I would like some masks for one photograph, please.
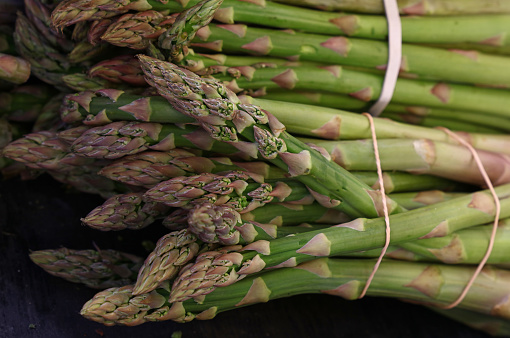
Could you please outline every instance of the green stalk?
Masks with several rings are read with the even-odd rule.
[[[226,83],[230,89],[237,93],[246,90],[254,91],[262,88],[268,92],[284,89],[302,91],[314,91],[347,94],[365,102],[374,102],[380,95],[382,85],[383,75],[344,68],[336,65],[326,67],[261,68],[252,70],[249,75],[237,78],[227,75],[215,74],[214,77]],[[493,88],[482,88],[459,84],[435,82],[422,80],[399,78],[397,82],[391,102],[411,106],[420,106],[470,111],[508,117],[510,110],[506,108],[509,100],[505,90]]]
[[[422,119],[432,118],[453,120],[483,127],[488,127],[506,131],[510,131],[510,124],[508,118],[504,117],[476,112],[450,110],[437,108],[433,108],[410,106],[405,106],[391,103],[383,114],[389,113],[392,114],[400,114],[402,119],[407,119],[410,123],[414,120],[420,121]]]
[[[88,91],[67,95],[61,108],[61,115],[64,122],[71,123],[81,121],[89,125],[101,125],[116,121],[138,121],[164,123],[191,123],[194,119],[179,112],[164,98],[159,96],[143,96],[131,95],[120,90],[108,89],[94,92]],[[369,123],[366,117],[346,111],[293,103],[248,97],[242,97],[243,102],[256,105],[270,112],[284,124],[290,133],[318,137],[326,139],[358,139],[371,137]],[[440,130],[410,125],[376,118],[374,120],[377,138],[428,138],[433,140],[456,143],[447,134]],[[509,137],[505,135],[494,135],[470,133],[467,139],[475,148],[510,154],[508,143]]]
[[[350,140],[371,138],[369,122],[366,117],[355,113],[350,113],[340,110],[321,107],[313,107],[306,105],[252,98],[248,98],[244,101],[260,106],[263,109],[269,111],[279,119],[293,134],[310,135],[310,128],[315,137],[332,140],[337,139]],[[456,140],[451,139],[445,132],[436,129],[410,125],[384,119],[374,118],[377,139],[396,138],[411,139],[424,138],[436,141],[458,144]],[[507,135],[499,135],[470,133],[468,138],[466,134],[458,133],[458,135],[465,138],[474,148],[505,154],[510,154],[507,143],[509,139]],[[311,110],[315,114],[310,114]]]
[[[171,302],[180,301],[206,294],[218,287],[234,283],[245,276],[273,267],[292,267],[318,257],[330,256],[382,247],[385,241],[385,223],[383,217],[374,219],[359,219],[318,231],[314,231],[298,234],[294,236],[265,241],[255,242],[243,248],[233,248],[208,252],[198,257],[194,264],[183,269],[173,285],[170,298]],[[391,244],[396,245],[421,238],[444,236],[459,230],[492,221],[495,213],[495,204],[488,191],[482,191],[462,197],[448,201],[390,216],[391,232]],[[507,218],[510,212],[504,209],[510,201],[508,197],[509,185],[504,185],[496,188],[501,204],[501,218]],[[197,268],[202,272],[200,276],[192,274]],[[209,271],[216,271],[214,276],[208,276]],[[204,278],[209,280],[203,285]]]
[[[497,128],[493,128],[468,122],[445,118],[437,117],[421,117],[407,114],[403,114],[386,110],[378,116],[384,118],[388,118],[399,122],[431,128],[440,127],[448,128],[453,131],[462,132],[474,133],[497,134],[503,134],[506,132]],[[485,116],[483,115],[479,117]]]
[[[387,62],[388,47],[386,42],[380,41],[292,32],[250,27],[243,25],[219,25],[209,24],[207,33],[199,34],[190,47],[204,48],[218,52],[239,53],[272,56],[307,61],[314,61],[326,63],[377,69],[384,69]],[[402,71],[410,74],[414,74],[424,78],[445,81],[508,87],[510,75],[503,69],[508,69],[509,59],[504,57],[474,52],[467,53],[460,51],[453,51],[408,44],[402,44]],[[442,63],[430,62],[435,59],[439,59]],[[164,40],[159,40],[160,47]]]
[[[466,185],[452,180],[448,180],[440,177],[422,174],[423,175],[416,175],[404,172],[398,172],[389,171],[383,172],[383,183],[386,193],[408,192],[412,192],[428,190],[461,191],[473,191],[473,186]],[[374,189],[380,189],[378,174],[373,171],[352,171],[353,176],[354,175],[360,180]]]
[[[109,289],[97,294],[82,307],[81,314],[88,319],[108,325],[116,324],[134,326],[150,321],[173,320],[179,322],[188,322],[196,318],[200,320],[211,319],[221,312],[249,305],[298,294],[319,293],[339,296],[354,301],[360,294],[374,264],[373,260],[354,260],[334,258],[321,258],[290,268],[279,269],[248,277],[224,288],[219,288],[201,297],[199,301],[192,299],[181,302],[171,302],[169,286],[164,286],[150,293],[134,296],[132,292],[133,286]],[[473,267],[452,266],[392,261],[383,261],[368,290],[368,296],[391,297],[414,301],[425,302],[431,305],[445,305],[455,300],[474,271]],[[508,272],[494,268],[487,268],[487,274],[480,274],[459,308],[500,317],[507,319],[505,297],[509,291]]]
[[[140,294],[149,292],[157,288],[164,281],[173,279],[184,265],[186,264],[198,254],[216,248],[215,244],[206,244],[219,242],[211,240],[211,236],[205,236],[203,231],[196,232],[196,221],[193,217],[193,211],[188,222],[190,226],[189,230],[184,230],[170,233],[159,239],[154,250],[150,253],[139,271],[138,277],[133,292],[135,294]],[[257,240],[266,239],[270,239],[292,235],[302,232],[323,228],[323,225],[308,226],[304,227],[296,226],[288,227],[250,222],[246,222],[243,226],[245,228],[229,229],[236,235],[230,235],[223,232],[220,235],[219,243],[226,245],[230,245],[239,242],[240,238],[240,231],[245,236],[240,241],[244,243],[250,243]],[[220,212],[215,210],[216,216],[227,218],[231,216],[228,211],[223,210]],[[210,210],[215,207],[207,203],[207,205],[197,207],[200,211],[205,207]],[[198,222],[203,223],[207,221],[202,217]],[[222,209],[222,207],[216,207]]]
[[[446,123],[456,121],[461,123],[453,124],[447,127],[456,127],[469,132],[483,132],[510,131],[510,122],[506,117],[489,114],[482,114],[478,112],[454,110],[420,106],[412,106],[395,103],[390,103],[380,117],[387,117],[397,121],[418,125],[423,125],[429,127],[434,127],[440,125],[441,121],[447,119]],[[371,107],[370,102],[365,102],[350,96],[325,92],[314,91],[288,90],[273,90],[267,91],[265,87],[263,91],[246,90],[250,95],[267,100],[281,101],[333,108],[355,112],[365,112]]]
[[[510,5],[506,2],[496,2],[489,0],[408,0],[398,0],[397,3],[401,15],[447,15],[470,14],[491,14],[510,13]],[[344,0],[340,1],[332,0],[277,0],[281,3],[287,3],[298,6],[313,7],[317,7],[321,9],[348,11],[364,13],[381,14],[385,13],[383,1],[379,0]]]
[[[466,193],[454,193],[446,192],[439,190],[431,190],[421,191],[417,189],[418,192],[395,193],[391,194],[391,198],[404,207],[409,210],[423,207],[429,205],[451,200],[451,199],[466,195]]]
[[[237,96],[220,83],[213,80],[205,80],[193,73],[166,62],[144,56],[139,56],[149,84],[153,86],[177,109],[186,115],[195,118],[214,138],[233,144],[256,157],[258,152],[267,160],[284,170],[309,187],[315,198],[325,205],[336,208],[354,217],[364,215],[374,217],[379,214],[373,190],[361,182],[333,162],[284,131],[284,126],[274,116],[264,113],[256,105],[242,105]],[[404,210],[395,205],[390,207],[390,212],[399,212]],[[238,133],[242,138],[238,138]]]
[[[294,29],[306,32],[327,35],[346,35],[370,39],[385,40],[387,36],[387,25],[385,16],[365,15],[320,11],[271,2],[247,2],[236,0],[225,0],[220,8],[216,11],[214,19],[226,24],[240,23],[248,23],[277,28],[288,29]],[[505,37],[510,29],[508,25],[509,17],[505,15],[473,15],[468,16],[442,17],[401,17],[403,41],[411,43],[443,43],[464,41],[476,43],[497,40],[493,37],[499,37],[498,41],[506,41]],[[154,1],[147,1],[145,10],[178,12],[197,4],[199,0],[191,0],[183,8],[176,2],[161,3]],[[125,10],[118,4],[115,8],[108,8],[111,12],[104,11],[102,15],[117,15]],[[98,10],[94,15],[100,15]],[[447,34],[443,34],[446,30]]]
[[[471,152],[464,146],[423,139],[380,139],[378,143],[381,165],[382,169],[386,171],[396,170],[405,171],[415,174],[429,174],[475,185],[485,186],[485,182]],[[330,154],[333,160],[347,170],[376,170],[376,164],[373,145],[370,139],[364,140],[342,141],[328,141],[313,139],[301,139],[301,140],[315,145],[323,149]],[[492,152],[479,150],[477,152],[488,175],[494,185],[504,184],[510,182],[510,178],[506,172],[508,163],[505,155]]]
[[[143,259],[134,255],[114,250],[78,250],[63,248],[53,250],[43,250],[33,251],[28,255],[32,261],[51,275],[62,278],[70,282],[83,284],[91,288],[102,289],[113,287],[119,287],[131,283],[135,280],[136,274],[142,265]]]
[[[443,237],[423,239],[400,244],[401,247],[414,253],[432,260],[437,260],[449,264],[476,264],[481,261],[486,252],[491,234],[492,228],[492,223],[484,225],[462,230]],[[507,263],[510,259],[508,252],[508,246],[510,242],[510,220],[504,219],[499,222],[493,249],[488,261],[489,264],[502,264]]]

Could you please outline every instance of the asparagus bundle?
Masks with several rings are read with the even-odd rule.
[[[320,258],[292,267],[274,270],[260,275],[250,276],[238,282],[213,291],[201,298],[199,302],[193,299],[181,302],[172,302],[169,296],[169,286],[165,285],[151,292],[139,295],[133,295],[133,285],[108,289],[97,294],[82,307],[81,314],[87,318],[108,325],[118,324],[132,326],[151,321],[173,320],[179,322],[188,322],[194,319],[204,320],[213,318],[220,312],[301,293],[323,293],[353,300],[357,298],[371,268],[374,262],[370,260],[352,260],[336,258]],[[474,269],[469,267],[385,261],[381,266],[368,292],[369,295],[386,297],[391,296],[428,304],[446,304],[453,299],[459,291],[459,286],[464,285]],[[508,271],[488,267],[485,274],[478,277],[469,296],[459,308],[483,314],[490,314],[507,320],[505,298],[508,292]]]
[[[509,218],[508,154],[508,58],[470,51],[439,49],[451,44],[506,46],[507,15],[471,15],[481,3],[463,3],[463,14],[455,7],[456,1],[401,1],[399,5],[406,14],[441,14],[445,17],[403,17],[404,61],[393,99],[384,115],[402,123],[376,117],[373,121],[384,171],[382,183],[377,179],[369,119],[360,115],[380,94],[387,54],[386,29],[383,16],[359,15],[366,3],[351,4],[352,13],[335,13],[282,4],[224,0],[178,2],[140,1],[26,1],[24,14],[19,13],[14,39],[20,55],[29,63],[33,74],[67,94],[60,106],[61,93],[26,99],[15,90],[3,96],[0,106],[10,121],[37,123],[35,132],[5,146],[3,155],[87,192],[99,193],[108,200],[81,219],[85,225],[103,231],[144,228],[158,222],[174,231],[162,237],[139,270],[140,259],[117,260],[110,251],[49,250],[34,252],[31,257],[51,273],[100,288],[117,287],[97,294],[81,311],[85,317],[104,323],[134,325],[147,321],[209,319],[221,311],[293,294],[319,292],[357,299],[374,262],[365,258],[379,256],[385,238],[380,186],[384,186],[389,202],[392,246],[367,293],[438,305],[452,302],[466,282],[483,255],[488,242],[488,222],[495,221],[496,205],[488,191],[477,191],[486,185],[471,154],[444,130],[413,126],[409,122],[449,127],[475,147],[496,189],[502,208],[500,218]],[[507,221],[501,219],[489,263],[457,310],[507,319]],[[22,127],[3,125],[9,140]],[[333,4],[306,0],[294,3],[308,6]],[[17,58],[7,38],[3,52]],[[503,3],[483,9],[488,13],[505,8]],[[225,54],[200,54],[191,50],[221,52]],[[430,26],[452,33],[439,35]],[[62,122],[54,119],[59,105]],[[380,12],[379,1],[370,11]],[[436,47],[415,45],[426,42]]]

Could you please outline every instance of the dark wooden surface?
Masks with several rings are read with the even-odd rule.
[[[150,323],[135,327],[108,327],[86,320],[79,315],[80,307],[97,292],[75,284],[69,283],[47,274],[30,261],[27,254],[31,250],[58,248],[62,246],[78,249],[91,249],[94,243],[100,247],[122,250],[143,255],[148,254],[140,243],[144,240],[156,241],[165,231],[164,227],[155,225],[140,231],[102,233],[81,225],[79,219],[103,201],[99,197],[66,191],[61,185],[46,177],[42,177],[34,181],[20,181],[16,179],[0,182],[0,333],[0,337],[41,337],[45,338],[104,337],[110,338],[153,337],[170,337],[174,332],[181,331],[183,337],[390,337],[460,337],[481,338],[489,336],[442,317],[422,307],[389,299],[366,298],[358,301],[348,301],[336,297],[321,295],[307,295],[292,297],[219,314],[215,319],[207,321],[198,321],[182,324],[172,322]]]

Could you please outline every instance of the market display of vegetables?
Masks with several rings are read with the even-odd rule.
[[[29,180],[46,175],[72,191],[101,197],[104,201],[79,220],[102,236],[103,232],[135,233],[147,227],[162,227],[167,234],[155,240],[146,257],[107,248],[40,247],[27,254],[35,264],[52,275],[98,290],[79,312],[84,318],[109,326],[134,326],[148,322],[210,320],[222,312],[295,295],[322,294],[355,301],[364,297],[385,297],[420,304],[454,320],[495,336],[510,336],[510,89],[510,1],[399,0],[402,60],[390,102],[378,117],[367,114],[381,96],[388,68],[388,22],[382,0],[188,0],[27,0],[0,8],[0,172],[4,180]]]

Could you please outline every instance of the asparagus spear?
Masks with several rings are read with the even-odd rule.
[[[80,283],[92,288],[101,289],[125,285],[134,281],[138,270],[140,269],[143,259],[134,255],[114,250],[77,250],[64,248],[53,250],[43,250],[33,251],[28,255],[33,262],[52,275],[74,283]]]
[[[329,258],[319,258],[292,268],[279,269],[248,277],[224,288],[217,289],[202,297],[197,301],[172,302],[169,298],[170,291],[168,286],[161,287],[149,293],[133,296],[133,285],[105,290],[97,294],[82,307],[81,314],[88,319],[107,325],[123,325],[134,326],[150,321],[173,320],[179,322],[188,322],[194,319],[211,319],[220,312],[283,297],[306,293],[319,293],[339,296],[352,300],[357,298],[374,264],[372,260]],[[456,297],[475,269],[470,267],[403,262],[387,260],[382,263],[366,295],[373,296],[394,297],[409,300],[425,302],[432,306],[446,304]],[[507,319],[505,299],[508,292],[508,271],[488,267],[485,274],[480,274],[464,301],[460,304],[459,308],[486,314],[490,314]]]
[[[142,12],[125,14],[112,22],[101,36],[102,40],[114,45],[122,47],[128,47],[132,49],[145,49],[149,46],[149,42],[156,40],[159,36],[173,25],[175,21],[175,15],[167,16],[161,12],[152,10]]]
[[[81,219],[84,224],[97,230],[105,231],[129,229],[135,230],[143,228],[153,223],[156,219],[161,218],[169,212],[170,208],[161,203],[147,202],[142,201],[143,193],[134,193],[120,194],[113,196],[108,199],[101,205],[92,210],[86,217]]]
[[[228,24],[241,22],[286,29],[294,29],[312,33],[331,35],[346,35],[372,39],[385,40],[387,36],[387,22],[384,16],[319,11],[270,2],[261,3],[232,0],[225,0],[222,6],[215,13],[215,20]],[[440,43],[466,41],[464,42],[487,43],[505,40],[505,33],[508,29],[508,17],[504,15],[467,15],[452,17],[401,17],[403,41],[411,43]],[[163,3],[152,1],[146,1],[147,9],[157,12],[166,10],[171,12],[183,10],[197,4],[199,0],[191,0],[183,7],[177,8],[180,4],[175,2]],[[105,10],[101,9],[103,15],[116,15],[125,11],[119,3],[116,7]],[[85,19],[81,12],[80,18],[67,18],[74,22]],[[61,15],[57,9],[55,16]],[[58,24],[68,24],[64,21]]]
[[[31,68],[29,62],[22,58],[2,53],[0,53],[0,79],[16,84],[21,84],[26,82],[30,76],[30,72]]]
[[[445,201],[451,200],[451,199],[465,195],[467,193],[459,192],[446,192],[439,190],[426,190],[422,191],[416,192],[411,192],[395,193],[391,194],[391,198],[401,205],[410,210]]]
[[[257,90],[263,87],[267,91],[286,89],[312,91],[324,91],[332,93],[347,94],[366,102],[373,101],[379,97],[381,89],[383,76],[379,74],[348,69],[336,65],[327,67],[311,67],[263,68],[255,69],[246,76],[235,79],[227,75],[215,74],[214,77],[227,83],[228,87],[237,92],[245,90]],[[408,105],[481,112],[508,117],[506,108],[506,90],[491,88],[480,88],[459,84],[428,81],[423,80],[399,78],[391,102]],[[322,81],[317,81],[318,77]]]
[[[181,176],[186,176],[203,173],[219,173],[234,170],[240,170],[247,171],[250,176],[259,182],[269,178],[283,177],[284,172],[277,168],[270,166],[264,162],[236,162],[227,157],[206,157],[194,156],[194,154],[181,149],[175,149],[167,152],[145,151],[141,153],[124,157],[117,160],[101,169],[100,174],[111,179],[132,185],[150,188],[157,184],[174,177]]]
[[[39,33],[35,26],[22,14],[18,12],[14,37],[16,46],[21,56],[31,64],[31,73],[42,81],[56,86],[63,91],[68,90],[60,77],[70,72],[81,71],[82,68],[71,64],[67,58]],[[46,56],[51,54],[51,59]]]
[[[314,201],[313,197],[304,185],[294,180],[286,180],[266,181],[262,183],[253,182],[250,178],[249,174],[241,171],[230,171],[219,175],[208,173],[190,176],[179,176],[162,182],[145,192],[144,200],[163,203],[169,206],[190,209],[196,205],[208,202],[218,205],[226,204],[241,212],[246,212],[262,206],[272,201],[302,203],[306,204]]]
[[[121,55],[110,59],[101,61],[88,69],[88,77],[98,77],[108,81],[108,82],[117,84],[124,83],[138,87],[143,87],[147,86],[145,81],[137,59],[131,55]]]
[[[437,117],[420,117],[407,114],[396,113],[390,111],[386,111],[380,114],[379,117],[392,119],[392,120],[401,122],[430,128],[441,127],[447,128],[453,131],[478,133],[493,134],[503,134],[506,132],[498,128],[494,128],[468,122],[445,118]]]
[[[488,0],[476,1],[478,0],[424,0],[398,0],[397,2],[400,14],[407,15],[447,15],[470,14],[481,14],[485,13],[489,14],[510,13],[510,5],[506,2],[495,2]],[[330,0],[278,0],[278,2],[301,6],[312,7],[317,7],[323,9],[348,11],[365,13],[384,14],[384,10],[383,1],[377,0],[364,0],[360,1],[354,0],[344,0],[340,1]]]
[[[146,97],[129,94],[119,90],[108,89],[94,92],[89,91],[66,95],[61,110],[62,119],[68,123],[83,121],[87,124],[94,125],[106,124],[115,121],[139,121],[163,123],[191,123],[194,119],[179,112],[164,98],[160,96],[154,96]],[[259,106],[263,109],[269,111],[285,125],[288,131],[292,133],[329,139],[350,139],[371,138],[370,129],[366,117],[345,111],[288,102],[276,101],[243,96],[241,101]],[[440,130],[409,125],[376,118],[374,120],[377,138],[426,138],[434,140],[457,143]],[[469,135],[464,134],[465,138],[476,148],[505,153],[509,153],[507,144],[509,137],[505,135],[494,135],[470,133]],[[413,109],[419,112],[421,109]]]
[[[22,138],[13,141],[3,149],[3,156],[7,157],[22,163],[32,168],[39,169],[53,170],[62,172],[69,170],[77,166],[83,166],[92,164],[96,161],[82,157],[69,152],[68,146],[58,139],[55,132],[47,131],[27,134]]]
[[[315,198],[325,204],[353,216],[365,215],[378,216],[373,191],[346,171],[284,131],[285,127],[270,114],[262,112],[257,106],[241,104],[237,96],[220,83],[213,80],[207,81],[188,71],[166,62],[144,56],[139,56],[149,84],[154,87],[177,109],[183,113],[196,119],[214,138],[226,141],[255,156],[258,151],[265,158],[284,170],[288,170],[291,176],[295,176],[311,190]],[[399,212],[404,210],[394,205],[390,207],[391,212]],[[339,183],[344,186],[338,189]],[[240,143],[238,135],[242,138]]]
[[[325,225],[305,226],[293,226],[289,227],[253,222],[245,222],[242,227],[219,229],[212,225],[212,229],[206,229],[209,222],[223,222],[219,217],[223,219],[232,217],[236,218],[240,216],[232,209],[224,206],[216,206],[207,203],[196,207],[192,212],[188,220],[189,229],[170,233],[159,239],[155,249],[149,255],[140,269],[133,292],[135,294],[147,293],[157,288],[163,281],[172,279],[182,267],[197,255],[200,251],[205,252],[215,247],[213,243],[228,245],[241,242],[248,243],[258,240],[282,237],[306,231],[323,228]]]
[[[409,139],[380,139],[378,143],[382,168],[387,171],[392,170],[401,170],[416,174],[424,173],[447,178],[475,185],[486,185],[484,181],[470,151],[463,146],[424,139],[413,140]],[[375,170],[376,168],[373,145],[370,140],[334,141],[329,141],[313,139],[301,139],[302,141],[312,143],[329,153],[334,161],[348,170]],[[509,182],[505,169],[508,164],[507,155],[481,150],[477,152],[493,184],[497,185]]]
[[[249,27],[245,25],[219,25],[209,24],[207,34],[198,34],[191,47],[204,48],[222,52],[267,55],[287,58],[291,57],[297,60],[314,61],[332,64],[348,65],[376,69],[384,69],[387,62],[388,48],[386,42],[371,40],[310,34],[306,33],[279,31],[268,29]],[[478,53],[467,53],[460,51],[448,51],[443,49],[404,44],[402,50],[403,63],[402,71],[422,77],[443,81],[477,84],[508,86],[508,74],[502,71],[503,67],[508,67],[508,59],[500,56]],[[426,60],[440,59],[442,63],[431,63]],[[160,39],[159,45],[163,46],[164,40]]]
[[[175,21],[170,28],[162,33],[159,38],[160,44],[161,47],[168,51],[168,60],[175,62],[179,62],[189,53],[188,46],[191,41],[196,35],[199,29],[209,24],[218,8],[220,7],[224,0],[203,0],[195,5],[183,11],[177,16]]]
[[[480,261],[485,253],[490,236],[491,229],[491,224],[487,224],[459,231],[444,237],[422,239],[400,244],[401,247],[426,258],[440,261],[449,264],[476,264]],[[494,247],[488,260],[489,264],[496,264],[508,262],[508,243],[510,239],[510,220],[504,219],[499,222],[495,240]]]
[[[307,232],[290,237],[255,242],[243,248],[228,248],[205,253],[198,257],[194,264],[184,268],[173,284],[170,297],[171,302],[184,300],[209,293],[217,287],[232,284],[247,275],[272,267],[294,266],[317,257],[339,255],[343,253],[364,250],[382,246],[384,241],[384,218],[359,219],[318,231]],[[442,236],[465,228],[492,221],[496,206],[486,190],[429,206],[390,216],[390,222],[392,231],[391,244],[397,244],[417,239]],[[509,201],[505,195],[510,185],[504,185],[496,188],[501,204],[501,217],[507,218],[506,205]],[[193,272],[201,270],[200,277]],[[450,210],[457,210],[453,214]]]
[[[124,156],[138,153],[148,149],[165,151],[179,147],[188,147],[214,151],[214,152],[226,154],[238,152],[233,146],[216,141],[207,135],[207,133],[194,126],[185,126],[179,127],[176,125],[152,123],[144,123],[124,122],[114,122],[103,126],[92,128],[84,132],[71,146],[71,150],[80,156],[96,158],[115,159]]]
[[[171,208],[166,204],[143,200],[143,192],[134,193],[120,194],[111,197],[101,205],[97,207],[80,220],[85,224],[95,229],[105,231],[114,231],[128,229],[134,230],[144,228],[159,219],[163,219],[163,225],[173,230],[180,230],[187,222],[188,210]],[[244,221],[253,221],[261,223],[271,223],[279,226],[286,225],[294,225],[309,222],[333,224],[350,220],[346,215],[339,212],[322,206],[317,203],[305,204],[270,203],[260,208],[244,212],[241,217]]]

